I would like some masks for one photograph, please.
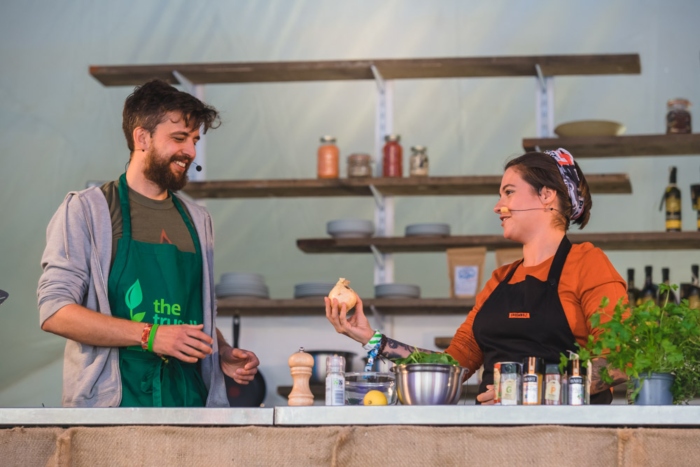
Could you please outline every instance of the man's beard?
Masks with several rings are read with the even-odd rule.
[[[144,176],[164,190],[177,191],[181,190],[188,182],[187,170],[189,167],[186,156],[180,156],[174,155],[168,158],[157,153],[155,149],[151,149],[147,155],[144,172]],[[185,162],[188,166],[183,174],[174,174],[171,168],[171,163],[178,160]]]

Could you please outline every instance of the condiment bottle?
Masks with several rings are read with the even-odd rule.
[[[585,399],[585,393],[584,374],[585,368],[581,367],[580,360],[578,358],[569,360],[568,369],[568,405],[584,405]]]
[[[545,369],[545,388],[544,405],[561,405],[561,375],[557,364],[546,364]]]
[[[372,161],[370,154],[352,154],[347,157],[347,175],[349,178],[372,177],[372,169],[371,165]]]
[[[410,176],[414,177],[417,176],[428,176],[429,170],[429,162],[427,154],[426,155],[427,148],[423,146],[413,146],[411,148],[412,154],[410,158],[410,165],[409,163],[410,171]]]
[[[690,103],[687,99],[682,99],[673,99],[668,101],[667,106],[668,111],[666,118],[667,134],[687,134],[692,133],[691,116],[689,111]]]
[[[523,363],[523,374],[522,378],[523,384],[523,390],[522,395],[523,405],[541,405],[542,396],[544,365],[543,359],[535,357],[527,357]]]
[[[402,164],[402,148],[400,144],[400,136],[398,135],[392,134],[385,137],[386,142],[383,148],[383,177],[403,177]]]
[[[333,355],[326,358],[326,375],[327,373],[325,384],[325,406],[341,406],[345,404],[345,379],[344,375],[345,363],[345,359],[343,356]]]
[[[515,362],[501,362],[501,380],[500,384],[501,400],[501,405],[520,405],[522,401],[521,395],[522,379],[522,364]]]
[[[493,376],[494,404],[497,405],[501,405],[501,389],[500,385],[501,381],[501,364],[502,363],[498,362],[494,364]]]
[[[337,178],[339,177],[339,150],[335,143],[336,143],[336,138],[332,136],[323,136],[320,140],[321,144],[318,149],[317,156],[317,177],[326,179]]]
[[[288,362],[293,380],[293,387],[288,397],[288,406],[308,406],[313,405],[314,396],[311,392],[309,385],[309,380],[312,373],[312,369],[314,365],[314,358],[303,350],[303,346],[298,352],[293,354],[289,357]]]

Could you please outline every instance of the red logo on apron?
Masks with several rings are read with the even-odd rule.
[[[528,319],[530,318],[530,314],[527,312],[513,312],[509,313],[509,318],[522,319]]]

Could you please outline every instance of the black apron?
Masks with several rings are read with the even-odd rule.
[[[486,385],[493,384],[493,365],[498,362],[522,362],[526,357],[533,356],[543,358],[546,363],[559,363],[561,354],[576,350],[575,339],[568,322],[559,297],[558,287],[563,267],[571,247],[570,241],[564,236],[553,259],[546,283],[532,276],[527,275],[524,281],[513,284],[508,284],[516,269],[522,264],[522,260],[496,288],[482,306],[474,320],[472,333],[484,356],[484,369],[479,393],[486,392]],[[591,404],[609,404],[613,398],[609,390],[591,396]]]

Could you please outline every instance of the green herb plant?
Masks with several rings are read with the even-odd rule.
[[[679,304],[669,300],[670,291],[678,289],[676,285],[659,284],[660,306],[651,300],[636,306],[630,306],[619,300],[609,321],[601,323],[602,311],[599,311],[591,317],[591,327],[602,331],[597,337],[589,336],[587,344],[583,347],[577,344],[579,358],[584,362],[597,357],[605,357],[610,367],[623,371],[628,377],[628,386],[631,391],[630,398],[634,399],[642,386],[634,383],[653,373],[670,373],[676,376],[672,388],[674,404],[686,403],[700,393],[700,310],[691,308],[685,299]],[[601,370],[601,379],[609,384],[613,381],[606,367]],[[610,302],[606,296],[601,303],[601,308],[606,307]],[[562,364],[566,364],[568,358],[562,354]]]
[[[446,353],[431,353],[421,352],[415,349],[408,357],[402,358],[391,359],[392,362],[397,365],[406,364],[422,363],[423,364],[429,363],[440,364],[446,364],[459,366],[459,363],[453,357]]]

